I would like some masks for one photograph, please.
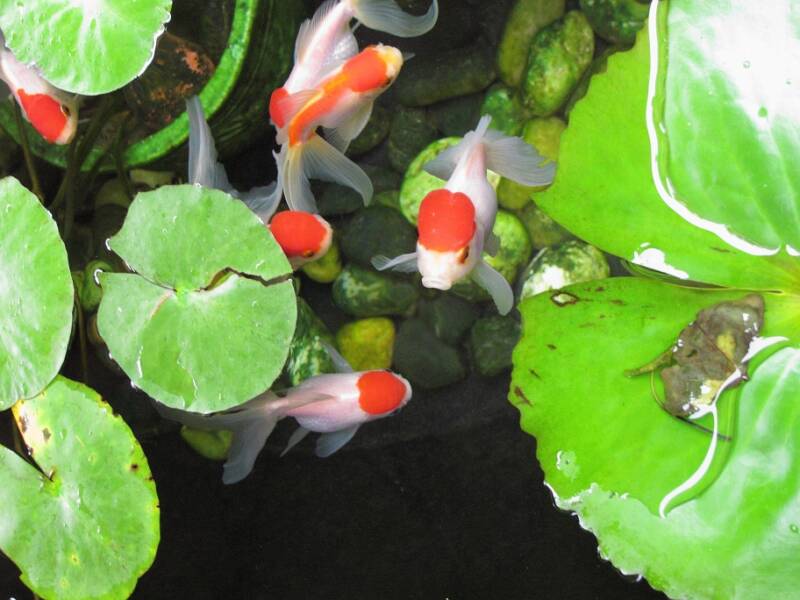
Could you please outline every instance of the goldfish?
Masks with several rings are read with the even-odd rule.
[[[509,137],[489,128],[491,117],[483,116],[475,130],[467,133],[459,144],[447,149],[424,167],[427,172],[447,181],[445,187],[428,193],[419,208],[417,251],[390,259],[384,256],[373,256],[372,265],[379,270],[391,269],[408,272],[420,271],[424,287],[447,290],[456,282],[470,277],[490,294],[500,314],[507,314],[513,306],[513,293],[507,280],[481,257],[484,250],[492,256],[499,250],[499,241],[492,231],[498,208],[496,194],[487,177],[487,170],[527,186],[550,184],[554,176],[555,164],[541,164],[545,159],[531,146],[518,137]]]
[[[392,0],[328,0],[319,7],[314,16],[303,23],[296,38],[293,69],[284,85],[271,94],[269,111],[272,122],[278,129],[282,129],[293,115],[285,106],[281,108],[281,101],[292,94],[314,88],[331,72],[358,53],[358,47],[349,25],[354,18],[369,28],[386,32],[401,37],[412,37],[424,34],[433,28],[438,18],[438,0],[434,0],[426,14],[421,16],[408,15]]]
[[[335,350],[327,347],[339,372],[311,377],[281,395],[269,391],[238,408],[214,415],[204,416],[157,405],[158,410],[166,417],[178,421],[191,428],[206,430],[228,430],[233,432],[233,439],[223,471],[223,483],[230,484],[240,481],[250,474],[257,458],[278,421],[286,417],[294,417],[299,427],[291,436],[281,457],[313,431],[321,434],[316,443],[316,456],[328,458],[351,440],[362,424],[389,416],[407,404],[412,397],[412,389],[406,378],[386,370],[355,372]]]
[[[394,47],[378,44],[367,48],[345,62],[320,82],[316,88],[289,95],[277,103],[276,110],[282,114],[293,115],[278,133],[277,140],[282,146],[279,154],[275,154],[278,168],[278,179],[275,194],[278,198],[285,193],[287,203],[292,210],[316,212],[316,204],[309,185],[309,177],[340,183],[357,191],[367,205],[372,198],[373,189],[371,181],[361,168],[344,155],[347,145],[364,127],[371,113],[375,99],[391,85],[399,74],[403,61],[402,53]],[[324,127],[327,141],[317,134],[318,127]]]
[[[20,62],[5,45],[5,39],[0,32],[0,79],[6,83],[25,117],[39,134],[49,143],[61,145],[70,143],[76,134],[78,122],[78,109],[77,100],[46,81],[36,69]]]
[[[225,168],[219,161],[212,132],[204,116],[202,105],[198,97],[194,96],[187,100],[187,112],[189,120],[189,148],[188,179],[190,183],[223,191],[243,201],[268,227],[287,257],[294,270],[307,263],[322,257],[328,250],[332,241],[332,228],[326,220],[318,215],[296,211],[283,211],[275,214],[280,198],[274,197],[275,183],[254,188],[242,194],[231,185]]]

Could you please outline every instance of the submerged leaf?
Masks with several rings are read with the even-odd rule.
[[[61,600],[122,599],[130,595],[138,579],[153,562],[160,537],[158,497],[145,455],[126,425],[93,390],[59,376],[39,397],[15,404],[14,415],[20,432],[38,469],[10,450],[0,446],[0,549],[14,561],[22,572],[22,580],[39,596]]]

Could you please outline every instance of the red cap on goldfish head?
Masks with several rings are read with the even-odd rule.
[[[346,78],[348,87],[354,92],[367,92],[380,89],[387,86],[396,78],[402,65],[402,54],[396,49],[390,46],[377,45],[368,47],[345,63],[342,68],[342,74]]]
[[[472,239],[476,230],[474,206],[466,194],[440,189],[431,192],[425,197],[421,205],[418,219],[419,241],[426,249],[442,252],[458,251],[468,245]]]
[[[330,244],[333,231],[327,221],[317,215],[301,211],[283,211],[276,214],[271,221],[268,227],[288,258],[310,258],[326,251]]]
[[[362,410],[371,415],[383,415],[391,412],[402,406],[409,399],[410,389],[405,380],[389,371],[369,371],[360,376],[357,383],[359,391],[359,405]]]
[[[70,140],[61,139],[68,127],[70,115],[65,112],[66,108],[54,98],[46,94],[28,94],[22,89],[18,89],[17,95],[28,120],[44,139],[51,143],[59,142],[64,144]]]

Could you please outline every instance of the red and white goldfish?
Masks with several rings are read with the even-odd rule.
[[[0,79],[6,83],[21,109],[24,116],[44,139],[50,143],[62,145],[70,143],[77,131],[78,119],[78,107],[76,98],[56,88],[42,77],[36,69],[20,62],[4,44],[4,38],[0,33]]]
[[[243,480],[251,471],[256,459],[279,420],[285,417],[294,417],[299,427],[290,438],[283,455],[303,439],[310,432],[321,433],[316,445],[316,455],[322,457],[328,457],[349,442],[361,425],[390,415],[407,404],[413,393],[407,380],[393,372],[380,370],[360,372],[353,372],[341,356],[330,348],[334,361],[342,372],[311,377],[281,396],[267,392],[237,409],[211,416],[202,416],[157,405],[159,412],[192,428],[207,430],[229,430],[233,432],[233,439],[227,461],[224,466],[223,483],[230,484]]]
[[[269,226],[271,233],[287,257],[293,269],[296,270],[305,264],[317,260],[326,254],[332,242],[333,231],[329,223],[319,215],[306,212],[289,210],[278,212],[271,220]]]
[[[416,252],[389,259],[382,256],[373,257],[372,263],[379,270],[391,269],[408,272],[419,271],[425,287],[447,290],[456,282],[469,277],[490,293],[500,314],[507,314],[513,306],[513,293],[507,280],[482,259],[484,249],[491,255],[496,254],[500,242],[492,232],[497,211],[497,194],[487,178],[487,169],[524,185],[545,185],[553,180],[555,164],[540,165],[544,160],[533,147],[517,137],[509,137],[488,128],[492,117],[483,116],[475,130],[466,134],[460,143],[446,150],[425,166],[425,171],[448,181],[444,188],[430,192],[421,203],[418,221],[418,239]]]
[[[319,7],[312,18],[303,22],[296,38],[293,69],[284,86],[275,90],[270,99],[270,116],[273,123],[280,131],[293,115],[284,107],[279,106],[282,100],[295,93],[314,88],[330,73],[358,53],[358,47],[349,25],[354,18],[369,28],[386,32],[399,37],[414,37],[428,32],[436,23],[438,16],[438,0],[433,1],[427,13],[421,16],[413,16],[406,13],[392,0],[328,0]]]
[[[354,189],[361,195],[366,205],[371,200],[373,189],[371,181],[361,168],[343,154],[346,147],[365,126],[376,98],[390,86],[398,76],[403,63],[403,56],[396,48],[379,44],[368,47],[348,60],[322,80],[316,88],[287,96],[276,103],[275,110],[282,115],[292,115],[278,133],[277,140],[282,146],[280,153],[275,156],[278,167],[278,177],[275,197],[279,198],[284,193],[290,209],[317,213],[316,203],[309,185],[309,177],[337,182]],[[328,141],[316,134],[319,127],[324,127]]]

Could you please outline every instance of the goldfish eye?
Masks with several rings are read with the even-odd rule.
[[[310,258],[314,256],[315,252],[311,250],[307,250],[303,252],[302,255],[305,258]]]
[[[467,260],[469,257],[469,246],[466,246],[460,250],[457,256],[458,261],[462,264],[465,264]]]
[[[71,117],[71,111],[68,106],[62,104],[61,106],[61,110],[64,115],[68,118]]]

